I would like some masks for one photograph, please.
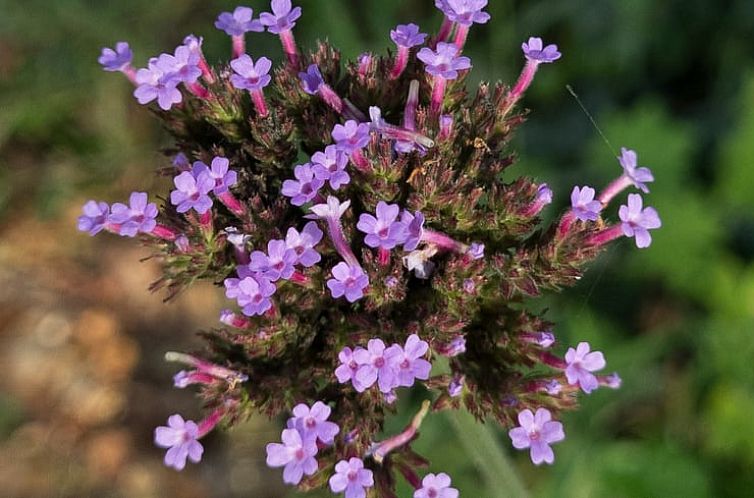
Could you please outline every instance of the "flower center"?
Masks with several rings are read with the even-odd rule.
[[[380,368],[384,366],[385,364],[385,360],[383,357],[379,357],[374,360],[374,366],[378,368]]]
[[[403,369],[407,369],[410,367],[410,363],[408,359],[405,359],[401,362],[400,367]]]
[[[298,460],[300,460],[304,459],[305,455],[303,448],[300,448],[295,451],[295,458]]]
[[[541,435],[539,431],[538,430],[534,430],[534,431],[529,432],[529,439],[532,441],[538,441],[541,437]]]
[[[357,471],[353,470],[349,470],[347,474],[347,477],[349,481],[355,481],[357,477],[358,474]]]
[[[312,417],[307,417],[306,422],[306,426],[310,429],[314,428],[317,424],[316,420]]]
[[[430,487],[427,491],[427,494],[428,498],[435,498],[438,496],[438,492],[434,487]]]

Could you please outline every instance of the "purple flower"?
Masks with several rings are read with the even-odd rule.
[[[406,25],[398,25],[395,29],[390,31],[390,36],[393,42],[400,47],[407,48],[411,48],[415,46],[422,45],[425,41],[427,34],[419,32],[419,26],[415,24],[411,23]]]
[[[608,387],[614,389],[619,389],[622,384],[622,380],[618,373],[614,371],[614,373],[607,375],[604,379],[604,384]]]
[[[242,279],[234,278],[225,279],[224,284],[226,288],[226,296],[231,299],[236,299],[238,303],[242,308],[242,312],[247,316],[261,315],[271,308],[272,304],[269,298],[276,292],[276,286],[263,276],[247,272],[239,269],[239,275]]]
[[[82,210],[82,214],[78,219],[78,230],[84,232],[88,232],[92,237],[105,228],[107,223],[110,212],[110,207],[107,203],[90,200],[83,205]]]
[[[212,190],[215,195],[220,195],[228,191],[229,187],[235,185],[237,181],[237,174],[234,170],[229,170],[229,159],[218,156],[213,158],[210,168],[200,160],[193,163],[192,173],[195,178],[199,178],[202,173],[206,173],[209,177],[213,179],[214,183]]]
[[[242,54],[241,56],[231,61],[230,65],[236,74],[231,75],[231,82],[235,88],[253,91],[259,91],[271,83],[271,78],[268,74],[271,68],[272,64],[271,60],[265,57],[260,57],[255,64],[252,58],[246,54]]]
[[[330,145],[326,147],[324,152],[316,152],[311,159],[315,176],[323,181],[328,181],[332,189],[337,190],[342,186],[350,182],[350,176],[345,170],[348,163],[348,157],[334,145]]]
[[[628,194],[628,205],[622,205],[619,209],[619,216],[622,222],[621,227],[624,234],[628,237],[635,237],[635,241],[638,248],[647,248],[651,243],[652,239],[649,233],[649,229],[656,229],[661,227],[661,221],[657,212],[654,208],[650,207],[642,209],[642,197],[638,194]]]
[[[537,190],[537,194],[535,200],[536,203],[541,203],[542,205],[546,205],[552,203],[553,193],[550,187],[546,183],[542,183],[544,184],[539,185]]]
[[[161,54],[157,60],[156,65],[164,74],[163,79],[169,82],[191,84],[196,82],[203,73],[199,67],[200,57],[199,52],[191,50],[189,46],[181,45],[176,48],[174,55],[166,54]]]
[[[344,492],[345,498],[364,498],[366,495],[366,488],[374,486],[373,474],[371,470],[364,468],[363,460],[353,457],[348,460],[340,460],[335,467],[335,472],[329,481],[330,488],[333,493],[339,493]]]
[[[624,175],[630,180],[637,189],[639,189],[645,193],[649,193],[649,190],[645,183],[653,182],[654,178],[651,170],[645,167],[638,167],[637,162],[637,155],[635,151],[621,147],[621,156],[617,158],[624,171]]]
[[[260,21],[262,25],[266,26],[269,32],[275,34],[290,30],[295,26],[295,22],[301,15],[302,11],[301,7],[291,8],[291,0],[271,0],[271,7],[272,13],[265,12],[260,14]]]
[[[553,44],[547,45],[543,50],[543,43],[541,38],[531,36],[527,42],[522,43],[522,49],[526,58],[531,61],[537,63],[551,63],[557,60],[561,57],[561,53],[557,50],[557,45]]]
[[[559,381],[555,379],[551,379],[544,384],[544,389],[548,394],[552,396],[556,396],[562,392],[562,386]]]
[[[387,349],[385,356],[394,372],[397,377],[397,386],[410,387],[414,384],[415,379],[428,380],[431,367],[431,363],[423,358],[429,348],[428,343],[420,339],[418,335],[412,334],[408,338],[403,349],[397,345]]]
[[[554,334],[550,331],[545,331],[537,334],[536,343],[543,348],[549,348],[555,342],[555,338]]]
[[[300,264],[305,267],[310,267],[321,261],[321,255],[313,248],[323,239],[323,232],[320,230],[315,222],[308,222],[300,233],[296,229],[292,227],[288,229],[285,242],[287,247],[291,249],[295,252],[297,259],[295,264]]]
[[[369,284],[368,276],[364,273],[363,269],[357,266],[350,266],[344,262],[339,262],[331,271],[334,278],[328,279],[326,283],[331,292],[333,298],[338,298],[344,295],[348,301],[352,303],[364,297],[363,291]]]
[[[395,371],[388,358],[395,354],[395,350],[401,347],[397,345],[393,345],[386,349],[384,342],[380,339],[371,339],[368,343],[366,350],[362,349],[354,351],[354,359],[361,365],[356,374],[356,379],[365,389],[371,387],[376,381],[381,392],[385,393],[389,393],[393,388],[398,386],[398,379]]]
[[[306,72],[300,72],[298,75],[301,81],[303,90],[308,94],[313,95],[317,94],[320,88],[324,83],[324,81],[320,71],[316,64],[312,64],[308,67]]]
[[[349,347],[344,347],[339,354],[340,365],[335,369],[335,374],[340,384],[344,384],[350,381],[357,392],[362,392],[370,386],[365,386],[358,381],[356,375],[361,365],[356,359],[356,353],[359,351],[364,351],[364,349],[359,347],[353,350]]]
[[[401,214],[401,222],[406,226],[406,237],[403,243],[403,249],[406,251],[411,251],[415,250],[421,240],[423,233],[423,226],[425,221],[425,217],[421,212],[417,211],[412,215],[409,211],[403,211]]]
[[[343,215],[350,205],[350,200],[347,200],[341,203],[335,196],[328,196],[327,203],[319,204],[311,206],[310,210],[313,214],[305,216],[310,219],[328,219],[339,220]]]
[[[177,89],[178,81],[172,78],[170,73],[166,73],[158,63],[159,59],[153,57],[149,62],[147,68],[140,69],[136,72],[135,83],[137,86],[133,94],[139,103],[144,105],[156,99],[160,108],[167,111],[174,105],[182,101],[182,93]]]
[[[590,353],[590,346],[588,342],[580,342],[576,349],[569,348],[565,356],[566,364],[565,373],[567,380],[570,385],[574,385],[578,384],[584,392],[588,394],[597,388],[599,384],[595,375],[590,372],[601,370],[606,364],[603,353],[595,351]]]
[[[460,334],[453,338],[450,343],[442,345],[441,347],[437,348],[437,352],[445,356],[450,357],[454,357],[466,352],[466,343],[465,336]]]
[[[457,397],[462,393],[464,384],[464,377],[462,376],[455,375],[452,379],[448,387],[448,393],[450,397]]]
[[[484,256],[485,244],[474,242],[470,244],[467,252],[471,258],[475,260],[482,259]]]
[[[459,51],[455,44],[441,42],[437,44],[436,52],[427,47],[423,48],[418,52],[417,57],[426,64],[426,71],[433,76],[441,77],[447,80],[452,80],[458,78],[458,71],[471,68],[471,61],[468,57],[462,56],[458,56]]]
[[[117,42],[115,46],[115,50],[106,47],[102,49],[101,55],[98,59],[98,61],[105,71],[124,71],[131,65],[133,57],[133,53],[128,43],[126,42]]]
[[[391,249],[405,241],[407,228],[405,224],[397,220],[401,208],[396,204],[390,205],[381,200],[377,205],[376,210],[376,217],[366,213],[361,214],[356,227],[361,231],[366,234],[365,242],[369,247],[376,248]]]
[[[111,208],[111,213],[108,220],[111,223],[120,225],[119,234],[124,236],[133,237],[138,233],[148,233],[152,232],[156,225],[155,219],[158,214],[157,206],[153,203],[148,203],[148,198],[147,193],[141,192],[134,192],[130,195],[129,202],[129,206],[119,203],[114,203]]]
[[[575,186],[571,195],[571,199],[572,209],[575,217],[582,221],[595,221],[599,218],[599,214],[602,209],[602,205],[599,201],[594,199],[595,195],[595,191],[593,188],[586,186],[582,188]]]
[[[530,448],[530,456],[534,465],[539,465],[544,462],[550,464],[554,463],[554,454],[549,444],[561,441],[565,438],[562,423],[552,420],[549,410],[540,407],[534,415],[528,408],[518,414],[519,426],[508,431],[514,448],[519,449]]]
[[[177,189],[172,191],[170,197],[171,203],[176,206],[179,213],[184,213],[193,208],[198,214],[203,214],[210,210],[213,203],[208,194],[214,187],[215,181],[206,171],[202,172],[196,177],[190,172],[185,172],[181,173],[174,178],[174,183]]]
[[[435,4],[444,14],[450,20],[464,26],[470,26],[474,23],[485,24],[490,18],[490,14],[481,11],[487,4],[488,0],[436,0]]]
[[[294,417],[289,421],[289,428],[296,428],[302,436],[304,440],[310,438],[315,440],[319,439],[323,444],[332,444],[335,436],[339,433],[340,429],[336,423],[327,421],[331,413],[331,407],[320,401],[316,401],[311,408],[305,404],[299,404],[293,408],[293,413]]]
[[[322,179],[315,177],[311,163],[307,163],[303,165],[297,165],[294,169],[294,175],[297,180],[285,180],[282,186],[281,193],[287,197],[291,197],[291,203],[295,206],[300,206],[314,199],[317,195],[319,190],[325,183]]]
[[[248,7],[238,6],[233,13],[224,12],[219,15],[215,23],[216,28],[224,31],[230,36],[240,36],[251,31],[256,32],[260,32],[264,31],[264,27],[260,21],[252,19],[253,14],[253,10]]]
[[[436,475],[430,473],[425,476],[422,481],[422,487],[418,489],[414,492],[413,498],[458,498],[459,492],[457,489],[450,487],[451,483],[451,478],[445,473],[440,473]]]
[[[294,265],[297,259],[296,251],[287,247],[286,242],[282,240],[270,240],[267,245],[268,251],[267,255],[261,251],[256,251],[252,252],[250,262],[248,266],[251,271],[259,273],[271,281],[274,282],[282,278],[287,280],[291,277],[295,270]]]
[[[298,430],[294,429],[284,429],[281,434],[282,443],[269,443],[266,447],[267,457],[266,462],[269,467],[279,467],[284,466],[283,479],[286,484],[296,485],[300,482],[304,474],[313,475],[319,467],[315,458],[318,450],[315,440],[302,438]]]
[[[368,123],[358,123],[354,120],[348,120],[344,125],[336,124],[333,129],[332,136],[336,143],[337,148],[349,155],[356,151],[361,149],[369,143],[370,137],[370,127]]]
[[[198,463],[201,459],[203,452],[203,446],[198,442],[199,434],[199,429],[196,423],[192,421],[185,421],[179,414],[174,414],[168,418],[168,426],[161,426],[156,428],[154,434],[154,441],[157,446],[164,448],[168,448],[164,458],[165,465],[180,471],[185,467],[187,458],[194,463]]]

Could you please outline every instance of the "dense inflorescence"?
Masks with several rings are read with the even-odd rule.
[[[620,223],[610,224],[602,218],[614,197],[632,186],[646,193],[653,174],[638,164],[635,152],[623,148],[619,161],[624,172],[600,193],[590,186],[574,187],[570,207],[552,226],[542,226],[539,214],[553,199],[552,189],[525,176],[505,182],[501,174],[515,162],[509,144],[513,131],[525,120],[518,104],[541,65],[560,59],[558,48],[533,37],[521,46],[527,63],[514,86],[481,84],[472,93],[464,83],[473,62],[461,52],[472,24],[489,22],[485,0],[436,0],[446,19],[435,36],[426,35],[416,24],[399,25],[389,34],[397,50],[384,56],[366,54],[342,65],[339,51],[323,41],[310,53],[300,53],[291,31],[303,12],[286,0],[272,0],[271,10],[256,18],[248,6],[220,15],[214,25],[232,38],[233,60],[212,68],[202,54],[202,38],[191,35],[172,53],[150,59],[146,68],[135,70],[127,42],[103,51],[100,62],[106,70],[123,72],[135,86],[134,97],[150,108],[175,140],[170,171],[175,187],[160,210],[143,192],[132,193],[129,204],[88,201],[79,220],[79,229],[93,235],[103,230],[143,240],[163,262],[164,276],[152,286],[173,296],[199,278],[219,283],[237,310],[222,310],[219,327],[202,333],[209,348],[199,355],[167,353],[167,359],[188,365],[174,377],[175,387],[198,386],[209,415],[198,424],[173,414],[155,433],[155,444],[168,449],[164,463],[179,470],[202,457],[201,438],[223,421],[229,425],[256,412],[289,419],[280,439],[267,445],[267,464],[283,468],[284,482],[306,489],[325,486],[350,498],[369,496],[392,497],[396,477],[401,474],[416,490],[414,497],[459,496],[445,473],[419,475],[429,463],[410,447],[429,411],[466,408],[480,420],[492,418],[510,430],[513,447],[530,450],[534,464],[554,462],[551,444],[564,439],[563,425],[552,418],[577,406],[577,393],[621,385],[619,376],[594,374],[607,366],[603,355],[584,342],[558,357],[553,326],[541,313],[531,311],[530,299],[575,284],[586,264],[611,241],[621,236],[634,237],[638,248],[651,243],[649,230],[661,226],[657,213],[633,193],[619,210]],[[382,440],[376,439],[402,390],[421,383],[428,399],[404,431]],[[246,54],[246,33],[266,30],[280,37],[286,61],[274,68],[271,59]]]

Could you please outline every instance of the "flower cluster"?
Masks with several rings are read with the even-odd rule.
[[[509,149],[513,133],[526,117],[520,105],[539,68],[562,58],[557,46],[533,36],[522,44],[523,70],[514,85],[481,83],[473,93],[465,84],[472,63],[462,52],[471,28],[490,21],[486,0],[435,0],[444,22],[434,34],[414,23],[399,24],[385,36],[387,54],[366,53],[343,65],[337,48],[322,42],[312,52],[300,52],[292,33],[303,12],[289,0],[271,0],[269,11],[258,15],[245,5],[219,15],[214,25],[232,39],[231,60],[210,67],[202,51],[203,39],[190,34],[174,52],[149,59],[146,69],[132,67],[133,53],[125,41],[103,50],[99,62],[106,71],[120,72],[134,84],[137,102],[148,105],[175,141],[172,164],[159,170],[172,172],[174,188],[160,208],[142,192],[133,192],[128,204],[87,201],[77,227],[91,235],[107,232],[140,239],[162,263],[163,274],[152,289],[167,289],[168,299],[199,279],[219,283],[240,311],[222,310],[217,328],[202,333],[209,344],[202,357],[171,352],[165,358],[187,365],[172,379],[176,388],[197,388],[209,414],[197,423],[173,414],[154,434],[155,444],[166,449],[165,464],[178,470],[202,458],[202,438],[220,424],[229,425],[256,412],[289,418],[278,442],[267,444],[267,465],[283,468],[283,481],[303,490],[324,487],[347,498],[392,497],[398,475],[412,485],[414,498],[457,498],[448,474],[423,471],[428,461],[411,446],[425,417],[439,410],[466,409],[479,419],[494,419],[507,428],[514,449],[528,449],[533,464],[554,463],[553,444],[565,439],[560,413],[577,407],[578,394],[621,385],[618,374],[602,375],[606,357],[586,341],[566,350],[557,342],[557,329],[532,302],[546,292],[559,291],[576,283],[587,265],[614,240],[630,236],[640,248],[648,247],[661,218],[643,203],[654,178],[632,149],[623,148],[617,161],[623,172],[602,190],[582,183],[572,188],[570,206],[547,227],[540,216],[564,190],[509,171],[515,158]],[[427,399],[403,432],[382,436],[386,417],[399,408],[400,387],[420,386]],[[265,31],[280,38],[284,61],[246,52],[246,34]],[[615,200],[628,189],[636,189],[622,205]]]

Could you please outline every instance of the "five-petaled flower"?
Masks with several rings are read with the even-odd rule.
[[[133,192],[130,196],[128,206],[121,203],[114,203],[111,207],[111,211],[107,222],[119,225],[118,234],[129,237],[133,237],[138,233],[150,233],[156,227],[156,223],[155,219],[159,213],[156,204],[152,203],[148,203],[148,197],[147,193],[141,192]]]
[[[256,62],[247,54],[242,54],[241,56],[231,61],[230,65],[235,74],[231,75],[231,82],[235,88],[253,91],[260,91],[272,81],[269,72],[272,66],[271,60],[266,57],[259,57]]]
[[[156,428],[154,434],[154,440],[156,445],[163,448],[168,448],[164,458],[165,465],[180,471],[185,467],[187,458],[194,463],[198,463],[201,459],[203,452],[203,446],[198,442],[199,434],[199,428],[195,422],[191,421],[185,421],[179,414],[174,414],[168,418],[168,426],[161,426]]]
[[[528,42],[522,42],[522,49],[526,58],[530,61],[537,63],[551,63],[559,59],[562,55],[558,50],[557,45],[553,44],[548,45],[543,48],[543,42],[541,38],[537,37],[530,37]]]
[[[108,217],[110,213],[110,207],[107,203],[90,200],[85,203],[82,208],[82,214],[78,219],[78,230],[89,233],[89,235],[94,236],[106,227],[108,221]]]
[[[128,43],[126,42],[117,42],[114,49],[106,47],[102,49],[101,55],[98,59],[98,61],[105,71],[119,71],[123,72],[129,68],[133,59],[133,53]]]
[[[650,192],[646,184],[654,181],[653,175],[650,169],[645,167],[639,167],[637,155],[635,151],[622,147],[621,150],[621,156],[617,158],[624,171],[624,175],[632,182],[635,187],[645,193]]]
[[[174,178],[174,183],[177,189],[172,191],[170,197],[171,203],[176,206],[177,212],[184,213],[193,208],[198,214],[203,214],[210,210],[213,204],[212,200],[208,194],[212,191],[215,186],[215,181],[206,170],[196,167],[198,174],[196,177],[192,172],[185,171],[181,173]]]
[[[396,204],[388,204],[381,200],[377,205],[376,210],[376,217],[367,213],[362,213],[357,224],[357,228],[366,234],[365,240],[365,244],[373,248],[391,249],[405,241],[407,237],[407,226],[402,222],[397,220],[400,213],[400,207]]]
[[[449,475],[445,473],[434,474],[430,473],[425,476],[422,481],[422,486],[414,492],[413,498],[458,498],[460,492],[456,489],[451,487],[451,479]]]
[[[650,207],[642,209],[642,197],[638,194],[628,194],[628,204],[620,206],[619,211],[619,216],[622,222],[621,227],[623,234],[629,237],[634,237],[638,248],[646,248],[651,244],[652,238],[649,232],[650,229],[656,229],[661,227],[661,221],[657,212],[654,208]]]
[[[369,282],[368,277],[361,267],[350,265],[344,262],[339,262],[331,271],[333,278],[328,279],[326,283],[331,292],[332,298],[337,298],[344,296],[348,301],[352,303],[362,298],[364,294],[364,289],[368,286]]]
[[[510,430],[509,434],[514,448],[519,449],[530,448],[530,456],[533,463],[539,465],[544,462],[550,464],[554,463],[554,454],[549,444],[561,441],[565,438],[562,423],[551,420],[551,413],[546,408],[538,408],[535,413],[528,409],[524,410],[517,415],[520,426]]]
[[[599,383],[596,377],[592,372],[598,371],[605,367],[606,364],[603,353],[596,351],[590,352],[590,346],[588,342],[580,342],[575,349],[570,347],[564,356],[567,364],[565,370],[566,379],[570,385],[579,385],[586,394],[590,393],[598,387]]]
[[[328,145],[323,152],[317,152],[312,155],[311,161],[315,176],[321,180],[329,182],[330,187],[334,190],[338,190],[342,186],[350,183],[350,176],[345,170],[348,163],[348,158],[346,154],[342,152],[334,145]]]
[[[296,7],[292,8],[290,0],[271,0],[271,7],[272,13],[264,12],[260,14],[260,20],[261,24],[267,27],[268,32],[275,34],[290,30],[295,26],[295,22],[301,15],[302,11],[301,7]]]
[[[215,23],[215,27],[220,30],[224,31],[230,36],[241,36],[248,32],[260,32],[264,31],[264,25],[258,20],[253,19],[253,11],[250,7],[238,6],[232,13],[228,12],[222,12],[218,17]]]
[[[426,71],[430,74],[437,77],[441,77],[447,80],[455,80],[458,76],[458,71],[469,69],[471,66],[471,60],[467,57],[459,55],[459,50],[454,44],[439,42],[435,51],[426,47],[421,49],[417,54],[418,59],[426,64]]]
[[[420,339],[418,335],[413,334],[408,337],[404,347],[396,346],[387,349],[385,353],[385,357],[394,371],[397,379],[396,386],[409,387],[413,386],[415,379],[428,380],[431,367],[431,363],[423,358],[429,348],[428,343]]]
[[[285,180],[282,185],[281,193],[285,196],[291,198],[291,203],[295,206],[300,206],[314,199],[317,195],[319,190],[324,184],[324,180],[316,177],[311,163],[307,163],[302,165],[297,165],[294,169],[294,175],[297,180]]]
[[[297,429],[284,429],[281,436],[282,443],[269,443],[266,447],[267,457],[266,462],[269,467],[279,467],[284,466],[283,479],[286,484],[298,485],[304,474],[313,475],[319,467],[315,458],[318,451],[315,439],[304,439]]]
[[[371,470],[364,468],[363,460],[353,457],[348,460],[342,460],[337,463],[335,467],[335,472],[330,478],[329,482],[330,488],[333,493],[339,493],[344,492],[345,498],[364,498],[366,495],[366,488],[370,488],[374,485],[373,474]]]
[[[339,426],[335,423],[328,420],[331,413],[331,408],[321,401],[317,401],[310,407],[302,403],[295,406],[292,411],[294,416],[288,422],[288,428],[294,428],[298,430],[304,440],[311,439],[318,440],[325,444],[332,444],[336,435],[340,432]]]
[[[578,219],[582,221],[595,221],[599,218],[599,214],[602,209],[602,204],[597,200],[595,200],[595,190],[587,186],[580,188],[576,185],[571,194],[571,204],[573,215]]]

